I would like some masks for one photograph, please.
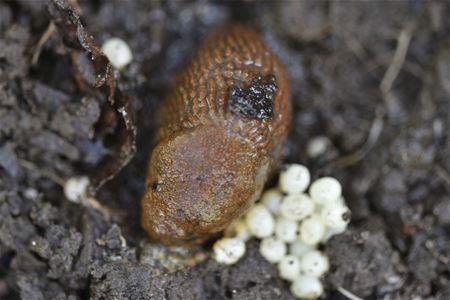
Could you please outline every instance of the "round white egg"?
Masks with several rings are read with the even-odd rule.
[[[331,204],[325,205],[321,208],[320,215],[321,218],[327,227],[338,229],[343,228],[350,222],[351,214],[350,210],[345,205],[338,203]]]
[[[317,250],[311,250],[306,253],[301,257],[300,262],[300,267],[302,275],[304,275],[316,277],[320,277],[324,274],[329,270],[329,261],[328,257],[321,252]]]
[[[67,199],[72,202],[79,202],[82,198],[86,196],[87,190],[88,187],[90,182],[88,177],[86,176],[81,176],[77,177],[72,177],[68,179],[65,183],[64,188],[64,193]]]
[[[339,182],[335,178],[329,177],[323,177],[314,181],[310,186],[309,193],[313,201],[321,205],[326,205],[334,202],[338,202],[342,192],[342,188]]]
[[[101,50],[107,57],[110,61],[113,66],[118,69],[121,69],[127,65],[132,61],[133,57],[132,53],[130,48],[126,42],[119,38],[110,38],[103,43]]]
[[[321,219],[321,218],[316,215],[312,215],[306,219],[300,224],[299,233],[299,238],[304,244],[309,245],[315,245],[320,242],[323,238],[325,234],[325,225]]]
[[[346,223],[345,226],[344,226],[340,228],[326,228],[325,234],[321,242],[325,242],[329,240],[329,239],[335,235],[341,234],[342,233],[346,230],[348,225]]]
[[[330,141],[327,137],[323,136],[319,136],[312,138],[308,143],[306,148],[306,152],[309,157],[314,158],[315,158],[325,153],[328,147],[331,142]]]
[[[290,164],[285,171],[281,172],[279,182],[280,189],[284,192],[288,194],[297,193],[301,193],[305,191],[308,186],[310,182],[310,173],[308,169],[304,166],[299,164]]]
[[[249,232],[254,236],[258,238],[262,238],[269,237],[274,231],[274,226],[275,226],[273,217],[269,211],[265,206],[261,204],[257,204],[250,209],[246,216],[246,222]]]
[[[234,264],[244,255],[246,247],[245,246],[245,242],[239,239],[235,238],[224,238],[219,240],[214,244],[213,249],[214,252],[213,257],[217,262],[229,265]]]
[[[305,194],[291,194],[284,197],[281,203],[280,208],[280,214],[285,218],[289,220],[295,221],[299,221],[310,215],[315,210],[315,206],[312,200]]]
[[[279,207],[283,197],[283,195],[281,191],[275,188],[273,188],[264,192],[261,198],[261,203],[267,207],[270,211],[272,213],[276,216],[279,212]]]
[[[288,242],[293,242],[297,237],[297,233],[298,225],[296,221],[289,220],[284,218],[278,218],[275,223],[275,234],[277,238],[283,241]]]
[[[289,253],[298,257],[301,257],[306,253],[311,250],[312,250],[312,247],[308,245],[305,244],[299,240],[295,240],[294,242],[290,243],[289,248]]]
[[[226,229],[225,234],[228,237],[234,237],[239,239],[243,241],[247,241],[251,238],[251,234],[246,223],[243,219],[240,219],[234,222]]]
[[[280,277],[283,279],[291,281],[295,280],[300,274],[300,259],[297,257],[293,255],[286,255],[279,261],[278,265],[278,269]]]
[[[291,293],[296,297],[304,299],[316,299],[322,295],[323,291],[323,287],[319,279],[315,277],[307,276],[300,276],[296,279],[295,279],[291,286]]]
[[[260,244],[260,252],[263,257],[268,261],[272,263],[276,263],[280,261],[286,254],[287,250],[286,244],[282,241],[278,239],[271,237],[262,240]]]

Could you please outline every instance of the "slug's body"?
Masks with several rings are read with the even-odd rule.
[[[255,32],[238,25],[229,25],[214,32],[204,43],[186,69],[179,74],[158,116],[160,125],[157,135],[157,144],[151,155],[146,183],[147,187],[142,200],[142,224],[151,237],[168,244],[172,244],[200,240],[223,229],[243,213],[258,198],[269,175],[279,161],[288,129],[291,107],[288,81],[282,64]]]

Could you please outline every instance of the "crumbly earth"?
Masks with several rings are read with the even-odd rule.
[[[97,193],[96,199],[111,211],[110,215],[65,200],[61,185],[68,177],[91,174],[108,151],[108,143],[100,137],[92,136],[101,115],[100,104],[81,92],[76,84],[71,63],[56,32],[45,44],[37,64],[30,63],[37,44],[49,23],[46,1],[13,0],[0,2],[0,299],[292,299],[287,284],[277,278],[275,266],[268,264],[258,253],[258,242],[251,242],[245,257],[235,266],[225,267],[210,259],[174,273],[167,273],[158,263],[145,257],[153,246],[139,226],[139,201],[144,189],[144,177],[154,129],[153,114],[166,95],[173,76],[187,61],[206,34],[221,23],[235,21],[247,24],[260,32],[287,66],[293,91],[294,119],[285,161],[307,164],[315,176],[327,174],[337,177],[342,183],[347,202],[353,213],[351,226],[345,234],[333,238],[324,248],[331,258],[332,269],[324,282],[328,290],[323,299],[346,299],[339,291],[346,290],[366,299],[450,299],[450,51],[450,4],[446,1],[339,2],[329,1],[79,1],[83,23],[99,44],[109,37],[121,37],[130,45],[135,59],[125,72],[124,88],[132,98],[138,125],[137,153],[127,167]],[[331,140],[328,149],[318,157],[309,159],[305,151],[308,140],[316,136],[326,136]]]

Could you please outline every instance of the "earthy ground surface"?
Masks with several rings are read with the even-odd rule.
[[[136,154],[129,164],[97,193],[96,199],[113,212],[109,215],[65,199],[61,185],[72,176],[94,174],[109,157],[115,155],[109,140],[115,133],[108,129],[106,93],[88,93],[77,84],[68,48],[63,45],[60,33],[54,32],[43,46],[38,62],[32,65],[32,57],[51,19],[45,0],[0,1],[0,299],[291,299],[287,284],[276,277],[276,269],[258,254],[256,241],[250,243],[246,256],[236,266],[224,267],[210,260],[175,273],[164,272],[148,254],[158,252],[139,226],[139,201],[144,188],[144,177],[154,129],[152,114],[163,100],[175,72],[182,67],[208,32],[225,21],[241,21],[259,31],[287,65],[292,85],[295,112],[286,161],[303,163],[309,166],[315,176],[330,174],[342,182],[346,199],[353,212],[353,220],[348,232],[332,239],[324,250],[331,256],[332,270],[325,280],[327,292],[323,299],[343,299],[342,288],[366,299],[450,299],[450,4],[445,1],[340,2],[260,1],[80,1],[82,23],[99,45],[108,37],[119,36],[128,42],[136,58],[122,75],[120,89],[130,95],[138,129]],[[330,141],[325,153],[311,159],[306,153],[308,141],[317,136],[326,136]]]

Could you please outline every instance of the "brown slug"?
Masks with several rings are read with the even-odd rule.
[[[209,236],[222,230],[247,210],[259,197],[267,178],[280,161],[290,122],[291,98],[286,72],[281,62],[256,32],[239,25],[228,25],[220,28],[210,35],[200,47],[197,54],[183,71],[179,73],[169,94],[158,115],[159,128],[156,135],[156,146],[151,154],[146,181],[146,189],[141,204],[141,224],[152,238],[167,244],[173,244],[202,241]]]

